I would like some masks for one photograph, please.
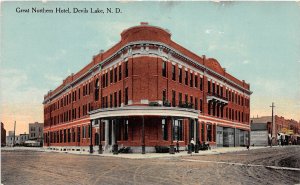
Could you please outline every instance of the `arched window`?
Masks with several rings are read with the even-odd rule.
[[[96,79],[95,84],[95,88],[94,97],[95,101],[98,101],[99,99],[99,81],[100,80]]]

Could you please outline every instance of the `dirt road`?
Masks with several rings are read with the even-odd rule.
[[[150,159],[130,159],[84,155],[79,155],[59,153],[52,153],[32,151],[2,151],[1,157],[2,161],[1,166],[1,181],[4,185],[13,184],[117,184],[295,184],[300,183],[300,147],[293,147],[277,147],[215,155],[175,157]],[[275,167],[288,167],[286,168],[275,169]]]

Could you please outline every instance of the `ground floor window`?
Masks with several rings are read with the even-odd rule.
[[[162,119],[162,139],[164,140],[168,140],[168,130],[167,126],[166,119]]]
[[[211,138],[212,134],[212,125],[208,124],[207,125],[207,141],[212,141],[212,136]]]
[[[175,120],[174,125],[174,133],[173,137],[174,135],[173,139],[176,141],[182,141],[183,139],[183,121],[181,120]]]

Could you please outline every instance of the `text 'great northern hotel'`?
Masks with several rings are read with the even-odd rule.
[[[100,143],[105,151],[111,151],[113,145],[128,146],[135,152],[153,152],[155,146],[172,146],[178,141],[181,149],[186,148],[192,137],[196,141],[204,142],[209,141],[211,146],[242,146],[248,144],[250,127],[249,123],[250,103],[250,85],[230,75],[222,68],[217,60],[212,58],[200,57],[171,40],[171,35],[169,31],[144,23],[140,25],[126,29],[121,34],[121,41],[108,50],[96,55],[90,63],[78,72],[67,77],[59,87],[44,96],[44,145],[53,149],[74,150],[96,150]]]

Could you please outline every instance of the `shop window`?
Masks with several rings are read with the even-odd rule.
[[[162,139],[167,141],[168,139],[168,130],[167,126],[166,119],[162,119]]]
[[[208,124],[206,125],[207,127],[207,141],[212,141],[212,136],[211,138],[212,130],[212,125]]]
[[[174,128],[174,135],[173,140],[178,141],[183,141],[183,124],[182,120],[175,120],[173,130]]]

